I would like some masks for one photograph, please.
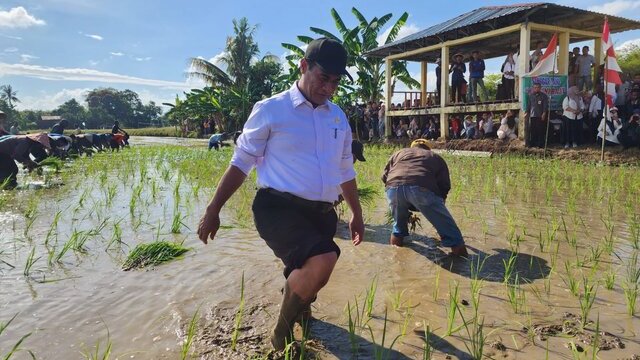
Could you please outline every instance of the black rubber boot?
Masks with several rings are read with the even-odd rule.
[[[290,289],[288,283],[285,283],[283,299],[277,323],[271,335],[271,343],[275,350],[280,351],[284,350],[287,344],[293,341],[293,326],[295,321],[309,303],[303,302],[301,298]]]

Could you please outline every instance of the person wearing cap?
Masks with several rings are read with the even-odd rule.
[[[255,104],[239,138],[232,159],[200,221],[198,229],[199,238],[206,244],[208,239],[213,239],[219,229],[221,208],[247,177],[252,168],[256,168],[258,189],[252,208],[257,231],[278,258],[283,262],[285,281],[282,302],[276,324],[271,335],[271,343],[276,350],[283,350],[288,342],[293,340],[292,330],[295,322],[306,323],[310,317],[310,305],[328,281],[340,254],[340,249],[333,239],[336,233],[337,217],[333,204],[341,192],[352,213],[349,224],[353,246],[364,240],[364,224],[358,196],[351,150],[352,138],[347,118],[341,109],[328,100],[334,95],[343,74],[351,79],[347,71],[347,52],[341,43],[332,39],[320,38],[310,42],[300,63],[301,78],[288,90]]]
[[[18,135],[9,135],[0,137],[0,187],[9,188],[15,188],[17,185],[17,175],[19,170],[15,162],[19,162],[31,171],[39,165],[30,158],[31,153],[41,152],[45,149],[50,150],[49,138],[47,134],[41,133],[40,134]]]
[[[393,154],[386,165],[381,179],[385,185],[387,198],[393,218],[393,228],[389,244],[402,247],[404,238],[409,235],[408,224],[410,209],[418,209],[425,217],[436,229],[441,239],[442,246],[451,248],[451,255],[467,256],[467,252],[463,237],[460,230],[445,205],[446,198],[451,188],[449,172],[446,162],[438,155],[431,151],[432,145],[427,139],[417,139],[411,143],[411,147],[400,150]]]
[[[532,146],[543,148],[545,143],[546,125],[549,106],[549,97],[541,91],[541,85],[539,82],[535,82],[532,87],[532,91],[528,94],[528,100],[525,111],[525,119],[529,124],[529,145]]]
[[[464,75],[466,71],[466,67],[463,61],[463,54],[458,53],[453,56],[453,61],[450,66],[449,73],[451,73],[451,101],[456,103],[460,102],[464,102],[464,97],[466,96],[464,90],[464,86],[466,82]]]

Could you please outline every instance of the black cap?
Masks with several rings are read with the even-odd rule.
[[[310,61],[312,61],[321,67],[323,71],[329,74],[340,75],[346,75],[352,82],[353,79],[346,69],[347,63],[347,52],[341,43],[333,39],[324,37],[313,40],[308,45],[305,54],[305,58]]]
[[[354,158],[360,161],[365,162],[366,160],[363,154],[363,145],[360,141],[356,140],[352,140],[352,154]]]

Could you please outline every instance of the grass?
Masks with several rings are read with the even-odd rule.
[[[174,259],[179,257],[188,251],[189,249],[184,247],[180,244],[164,241],[159,241],[151,243],[138,245],[129,253],[127,258],[121,268],[126,271],[134,269],[139,269],[150,266],[154,266]]]
[[[181,360],[186,360],[191,350],[191,347],[195,338],[197,331],[198,322],[199,316],[199,311],[200,307],[197,308],[194,314],[189,322],[186,333],[186,337],[181,347]]]
[[[244,270],[241,277],[241,285],[240,298],[238,308],[235,315],[234,322],[234,329],[232,334],[231,345],[231,350],[235,351],[242,321],[244,313],[245,295],[244,296],[245,285]]]
[[[3,360],[9,360],[20,351],[24,351],[20,347],[25,340],[30,337],[32,333],[27,334],[22,336],[17,342],[13,344],[10,350],[4,354],[0,353]],[[5,323],[0,321],[0,337],[9,326],[16,318],[19,314],[15,314],[10,320]],[[35,355],[29,350],[25,350],[28,352],[32,359],[35,359]],[[1,348],[0,347],[0,352],[6,351]]]

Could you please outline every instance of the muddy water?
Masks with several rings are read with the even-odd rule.
[[[0,337],[1,356],[22,336],[31,333],[21,347],[32,351],[38,359],[80,359],[98,344],[102,350],[111,341],[113,358],[178,359],[189,320],[199,308],[198,332],[193,348],[202,359],[243,358],[263,352],[278,307],[283,280],[280,265],[247,221],[236,217],[246,201],[236,194],[222,216],[222,223],[228,225],[209,246],[203,246],[195,236],[195,226],[212,191],[205,187],[195,196],[188,180],[181,180],[179,208],[184,216],[180,234],[169,233],[175,206],[174,192],[177,176],[161,180],[161,171],[150,164],[147,179],[140,182],[139,173],[109,175],[107,184],[117,184],[117,194],[110,205],[98,176],[77,174],[65,179],[65,186],[36,192],[37,211],[32,225],[25,217],[25,201],[15,201],[0,213],[0,263],[0,321],[19,315]],[[471,301],[471,263],[481,261],[480,311],[489,341],[504,344],[505,350],[485,346],[485,352],[501,358],[544,358],[547,347],[551,358],[572,358],[566,344],[572,341],[591,351],[579,338],[555,336],[546,341],[522,331],[523,327],[563,324],[565,313],[580,314],[579,300],[566,289],[564,262],[582,259],[590,253],[589,247],[600,242],[608,234],[599,216],[604,209],[585,203],[577,203],[575,214],[564,214],[567,199],[557,198],[552,205],[544,203],[544,188],[527,195],[531,201],[523,201],[525,189],[514,189],[503,204],[491,196],[461,196],[447,201],[473,252],[470,260],[448,258],[435,239],[435,230],[424,220],[402,249],[387,246],[386,204],[382,196],[365,210],[367,219],[367,242],[355,248],[349,243],[347,225],[341,222],[336,239],[343,252],[331,280],[314,304],[311,348],[323,359],[348,359],[353,355],[345,309],[347,302],[362,309],[366,291],[374,279],[378,280],[371,318],[354,335],[358,359],[373,358],[383,336],[385,307],[387,311],[385,346],[389,359],[422,359],[424,341],[412,331],[422,321],[429,325],[436,358],[469,359],[469,337],[464,328],[446,337],[446,309],[452,288],[458,286],[461,310],[468,321],[472,316]],[[621,288],[624,265],[631,253],[629,224],[622,217],[615,222],[615,254],[602,253],[596,279],[610,266],[619,274],[613,291],[600,286],[589,319],[600,319],[600,329],[621,340],[626,348],[601,351],[600,358],[629,358],[640,351],[636,334],[640,325],[638,318],[627,316]],[[125,272],[120,269],[127,252],[137,244],[158,239],[181,241],[192,250],[182,258],[151,269]],[[517,314],[507,299],[507,287],[503,284],[504,266],[514,249],[507,239],[510,228],[503,212],[495,209],[507,206],[515,221],[516,233],[522,236],[515,268],[520,280],[522,305]],[[577,250],[568,244],[563,233],[557,232],[558,257],[548,248],[541,252],[538,238],[559,215],[565,218],[570,235],[575,231]],[[58,261],[48,265],[47,246],[56,254],[75,231],[86,231],[101,229],[86,241],[83,251],[70,251]],[[237,353],[229,350],[230,335],[239,299],[243,271],[245,280],[245,312]],[[132,144],[149,145],[169,142],[190,146],[205,146],[202,142],[180,139],[132,138]],[[130,200],[137,185],[144,182],[140,203],[131,211]],[[32,247],[38,258],[27,277],[22,272]],[[122,243],[110,243],[118,225],[122,232]],[[54,235],[49,234],[56,212],[61,213]],[[158,179],[158,192],[154,198],[149,181]],[[17,198],[33,197],[34,192],[23,191]],[[589,274],[587,263],[575,274]],[[15,358],[31,358],[24,351]],[[403,332],[407,333],[392,344],[394,338]],[[458,314],[454,326],[463,324]],[[252,185],[245,186],[250,199]]]

